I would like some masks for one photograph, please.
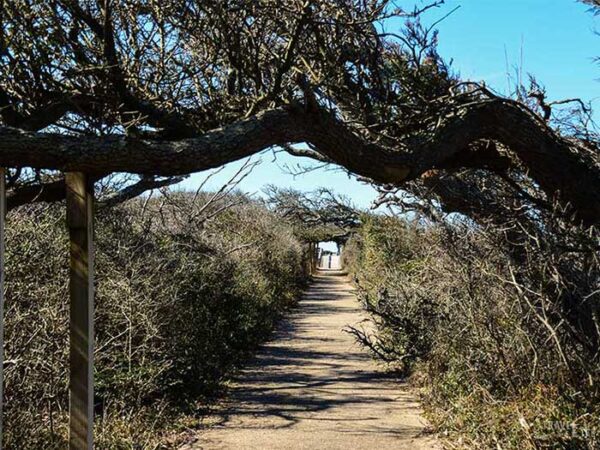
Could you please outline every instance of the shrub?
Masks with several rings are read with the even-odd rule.
[[[366,307],[373,313],[377,328],[376,336],[371,336],[360,330],[353,331],[376,355],[404,373],[414,372],[424,385],[424,399],[430,416],[439,429],[470,448],[598,448],[600,444],[600,363],[597,336],[590,324],[598,324],[600,305],[597,285],[599,270],[595,231],[570,228],[554,234],[556,241],[533,239],[519,249],[519,261],[515,262],[514,249],[500,230],[459,223],[423,226],[393,218],[369,217],[360,231],[347,246],[347,264],[356,281]]]
[[[179,426],[190,426],[211,395],[219,392],[224,382],[249,353],[268,336],[279,316],[296,301],[305,281],[303,249],[286,223],[278,220],[266,208],[239,195],[221,196],[216,203],[207,195],[178,193],[155,199],[136,200],[122,206],[98,211],[96,229],[96,335],[95,366],[96,448],[161,448],[176,444],[172,437]],[[5,448],[65,448],[67,431],[68,335],[68,246],[63,205],[25,207],[10,213],[7,226],[6,369]]]

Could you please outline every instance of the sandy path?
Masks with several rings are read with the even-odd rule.
[[[189,449],[378,449],[426,449],[437,448],[432,437],[427,435],[415,395],[408,387],[390,379],[380,372],[368,354],[355,343],[351,335],[341,331],[346,325],[359,323],[364,317],[350,285],[336,271],[319,275],[293,314],[283,323],[274,339],[263,347],[254,360],[243,372],[233,387],[218,418],[218,424],[200,433],[199,440]]]

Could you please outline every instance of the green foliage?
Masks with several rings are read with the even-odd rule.
[[[468,448],[539,449],[595,449],[600,445],[600,410],[599,406],[600,360],[584,327],[577,328],[582,317],[573,314],[578,297],[590,308],[592,317],[597,317],[600,306],[597,289],[598,260],[583,250],[586,238],[572,231],[571,238],[579,237],[580,252],[565,251],[563,246],[542,242],[539,248],[521,248],[524,261],[516,265],[511,259],[506,241],[498,240],[493,231],[458,225],[420,227],[394,218],[371,217],[346,247],[346,265],[353,275],[366,308],[372,312],[378,331],[374,338],[359,334],[359,338],[394,369],[409,373],[423,384],[425,403],[433,423],[453,442]],[[571,303],[565,307],[561,295],[566,292]],[[575,286],[568,285],[566,276],[578,282]]]
[[[176,429],[192,426],[211,395],[218,394],[239,363],[268,336],[280,315],[296,301],[305,281],[303,251],[288,226],[264,208],[241,197],[214,216],[214,208],[202,208],[208,200],[179,194],[166,206],[162,201],[135,201],[121,207],[100,211],[97,215],[96,238],[96,340],[95,369],[96,447],[101,449],[164,448],[176,444]],[[7,229],[6,374],[5,448],[66,448],[68,357],[68,249],[63,206],[46,207],[27,207],[10,213]]]

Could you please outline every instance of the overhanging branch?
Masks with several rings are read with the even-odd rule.
[[[595,224],[600,218],[600,170],[591,153],[586,155],[575,143],[565,140],[521,106],[509,101],[493,99],[462,106],[451,115],[439,119],[437,127],[398,139],[387,146],[372,142],[358,135],[328,112],[307,110],[301,107],[281,107],[265,111],[251,117],[205,133],[197,137],[171,141],[151,141],[116,135],[99,137],[36,133],[0,127],[0,164],[8,167],[21,166],[69,171],[75,170],[93,174],[116,172],[128,172],[149,175],[176,176],[213,168],[249,156],[272,146],[307,142],[324,157],[356,174],[383,183],[397,184],[416,178],[432,168],[454,167],[475,162],[484,164],[498,155],[465,158],[465,153],[476,142],[487,139],[501,143],[514,154],[530,175],[549,196],[570,204],[583,221]]]

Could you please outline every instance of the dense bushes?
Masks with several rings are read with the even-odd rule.
[[[393,218],[367,217],[360,232],[346,247],[346,264],[355,278],[366,306],[373,313],[377,326],[376,336],[369,336],[355,329],[356,336],[394,368],[424,383],[426,404],[433,423],[464,448],[542,448],[591,449],[600,447],[600,360],[597,334],[600,312],[598,287],[599,271],[596,233],[574,229],[553,232],[556,242],[532,238],[515,252],[515,244],[506,240],[503,230],[485,229],[470,224],[458,223],[421,227]]]
[[[163,448],[178,426],[190,426],[205,397],[216,392],[246,354],[268,335],[277,317],[296,300],[304,281],[302,248],[286,224],[260,205],[240,196],[173,194],[155,200],[138,200],[117,208],[97,211],[96,300],[96,448]],[[5,448],[66,448],[68,359],[67,240],[62,205],[49,207],[27,207],[10,213],[7,228],[6,375]]]

